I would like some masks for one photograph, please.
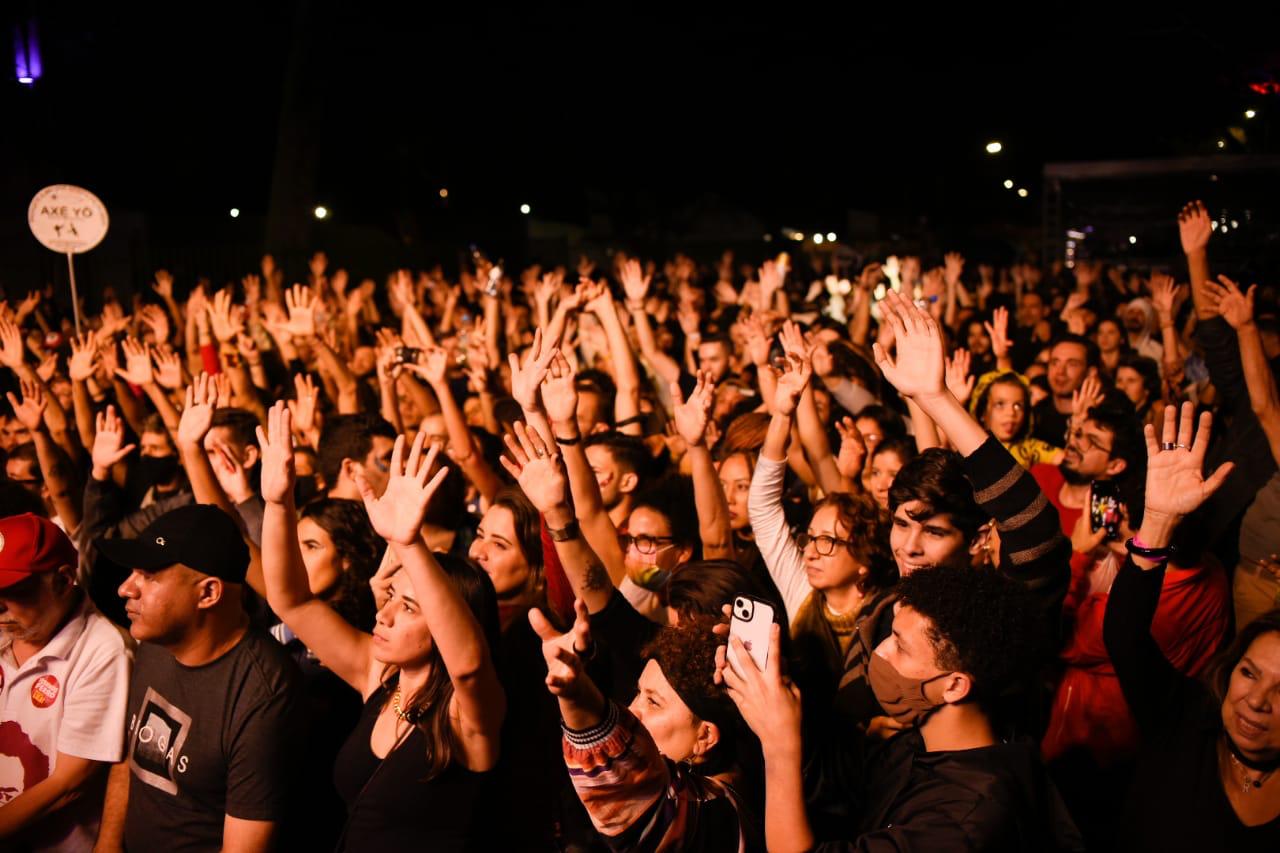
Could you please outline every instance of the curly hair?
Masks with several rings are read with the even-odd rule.
[[[897,569],[889,545],[890,520],[870,496],[864,493],[833,492],[822,498],[813,507],[814,514],[828,505],[836,508],[838,527],[843,527],[852,541],[847,549],[861,564],[867,567],[867,573],[855,584],[864,594],[885,588],[896,580]]]
[[[1047,638],[1038,618],[1034,601],[1024,587],[996,572],[960,568],[938,567],[916,571],[901,581],[897,589],[902,606],[911,608],[927,620],[926,634],[933,649],[935,662],[940,669],[966,673],[973,679],[973,695],[979,702],[991,700],[1033,672]]]

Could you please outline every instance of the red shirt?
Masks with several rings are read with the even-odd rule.
[[[1060,492],[1066,481],[1057,465],[1038,464],[1031,467],[1030,472],[1051,504],[1057,508],[1061,522],[1064,535],[1070,539],[1076,523],[1083,512],[1083,508],[1065,508],[1060,501]]]

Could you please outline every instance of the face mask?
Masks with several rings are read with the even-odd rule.
[[[670,578],[671,572],[656,565],[646,565],[634,579],[637,584],[647,590],[657,592],[663,590]]]
[[[170,483],[177,473],[179,465],[177,455],[159,457],[143,456],[137,460],[142,481],[147,486],[156,486]]]
[[[928,679],[913,679],[902,675],[882,655],[872,652],[868,669],[868,680],[877,700],[888,716],[908,726],[918,726],[935,710],[947,703],[932,700],[926,695],[925,686],[933,681],[952,673],[943,673]]]

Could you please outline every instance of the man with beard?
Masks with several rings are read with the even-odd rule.
[[[1057,508],[1064,534],[1070,536],[1082,514],[1088,510],[1092,481],[1119,481],[1121,502],[1137,512],[1144,475],[1145,451],[1141,424],[1128,401],[1112,395],[1102,404],[1089,409],[1085,422],[1074,429],[1067,438],[1063,460],[1059,466],[1040,464],[1032,467],[1031,473],[1050,502]]]

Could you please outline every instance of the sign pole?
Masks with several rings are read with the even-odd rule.
[[[81,333],[81,327],[80,304],[78,298],[76,283],[74,274],[73,253],[69,251],[67,257],[74,316],[75,330],[78,338]]]

